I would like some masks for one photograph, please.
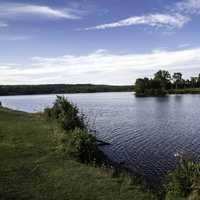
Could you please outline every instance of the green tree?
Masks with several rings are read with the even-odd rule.
[[[171,76],[169,72],[164,70],[159,70],[158,72],[154,74],[154,79],[157,80],[161,81],[162,86],[164,89],[168,89],[166,88],[169,87],[171,78]]]
[[[173,78],[174,84],[176,89],[180,87],[181,87],[182,83],[182,74],[179,72],[173,74]]]
[[[138,79],[137,78],[135,85],[135,89],[136,95],[141,96],[145,95],[145,90],[149,88],[149,79],[148,78],[140,79],[142,78]]]
[[[166,90],[164,88],[161,80],[158,80],[145,78],[143,79],[137,79],[135,84],[135,88],[136,96],[162,96],[166,95]]]
[[[197,86],[198,81],[198,77],[191,77],[191,86],[192,88],[196,88]]]
[[[69,131],[67,130],[72,130],[78,127],[78,128],[82,129],[86,129],[86,127],[84,123],[84,115],[80,114],[78,108],[67,100],[64,96],[57,96],[57,98],[52,108],[47,108],[45,109],[45,113],[48,119],[52,120],[53,119],[58,121],[61,125],[64,130]]]
[[[200,87],[200,75],[199,73],[197,83],[197,87]]]

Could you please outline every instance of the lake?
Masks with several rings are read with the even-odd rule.
[[[150,179],[156,179],[175,167],[176,159],[174,155],[177,152],[192,152],[199,157],[200,153],[200,124],[199,120],[200,114],[200,95],[172,95],[168,97],[157,97],[139,98],[135,97],[133,93],[127,92],[119,93],[66,94],[65,96],[72,102],[78,106],[79,108],[87,117],[91,128],[95,129],[98,138],[111,143],[111,145],[103,147],[103,151],[113,160],[119,162],[124,162],[126,167],[141,174]],[[51,106],[57,95],[36,95],[34,96],[8,96],[0,97],[0,100],[4,106],[15,109],[30,112],[42,111],[46,106]]]

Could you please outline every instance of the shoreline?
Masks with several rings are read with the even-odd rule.
[[[59,96],[59,95],[76,94],[89,94],[112,93],[133,93],[136,97],[140,98],[145,97],[166,97],[171,95],[175,95],[194,94],[200,94],[200,88],[191,88],[187,89],[183,89],[173,90],[168,91],[166,95],[148,95],[140,94],[136,95],[134,90],[122,91],[104,91],[86,92],[76,92],[58,93],[40,93],[32,94],[34,93],[28,94],[20,94],[22,93],[16,94],[11,94],[1,95],[0,93],[0,97],[4,97],[21,96],[38,96],[42,95],[43,96],[54,95]]]
[[[13,94],[7,95],[0,95],[0,97],[4,97],[17,96],[42,96],[40,95],[45,96],[52,95],[56,95],[60,96],[58,95],[77,94],[96,94],[100,93],[98,94],[103,93],[127,93],[131,92],[134,93],[134,91],[103,91],[103,92],[101,91],[99,92],[83,92],[67,93],[49,93],[33,94],[18,94],[14,95],[16,94],[12,95]]]
[[[165,183],[165,176],[164,176],[157,178],[156,177],[152,179],[152,176],[151,178],[143,175],[135,170],[134,170],[127,166],[127,163],[124,161],[118,162],[113,160],[108,157],[101,148],[103,146],[109,146],[113,144],[96,138],[95,134],[92,133],[92,131],[87,133],[93,135],[96,139],[97,145],[100,151],[102,151],[103,155],[103,164],[105,164],[107,170],[112,170],[113,176],[117,177],[124,176],[125,176],[136,179],[141,185],[145,186],[145,188],[151,189],[153,190],[157,188],[164,180]],[[10,108],[2,106],[0,106],[0,109],[2,109],[11,113],[14,112],[20,113],[26,115],[32,115],[34,116],[39,115],[43,115],[44,113],[43,111],[34,113],[30,112],[23,111]],[[98,169],[102,167],[97,165]]]
[[[135,92],[135,96],[139,98],[146,97],[167,97],[171,95],[184,95],[189,94],[193,95],[198,94],[196,95],[200,94],[200,88],[188,88],[184,89],[178,89],[170,90],[166,90],[166,93],[163,95],[154,95],[142,94],[144,93],[140,94],[136,94]]]
[[[0,108],[0,129],[5,131],[1,132],[0,133],[3,137],[0,143],[0,157],[3,159],[1,164],[0,173],[0,197],[7,199],[12,199],[12,197],[19,199],[44,199],[41,197],[51,197],[57,195],[57,199],[81,199],[80,196],[84,197],[84,199],[97,199],[96,196],[101,196],[101,199],[110,199],[111,197],[117,200],[132,200],[132,198],[148,200],[155,200],[154,195],[139,182],[136,178],[129,176],[127,171],[122,173],[122,169],[119,165],[110,162],[107,166],[81,163],[67,156],[60,146],[63,140],[61,130],[56,128],[55,124],[46,121],[42,115],[38,114],[32,114],[24,112],[12,110],[7,108]],[[59,184],[59,189],[55,187]],[[6,127],[10,124],[9,128]]]
[[[0,169],[0,180],[5,180],[0,182],[0,196],[10,200],[14,197],[17,199],[23,199],[26,197],[33,199],[40,199],[45,196],[51,197],[53,195],[57,195],[57,199],[81,199],[79,195],[88,199],[95,199],[97,194],[106,197],[101,199],[110,199],[111,196],[118,200],[132,200],[134,196],[136,199],[151,200],[163,200],[170,195],[177,198],[174,188],[180,185],[184,188],[177,194],[181,197],[188,187],[192,188],[193,182],[189,186],[186,184],[189,179],[200,175],[198,171],[193,171],[200,169],[200,164],[195,164],[186,157],[180,155],[182,164],[177,166],[175,170],[169,171],[170,175],[162,176],[162,181],[158,183],[149,181],[143,176],[127,168],[125,162],[114,162],[105,155],[104,159],[102,163],[83,163],[70,156],[67,152],[65,140],[62,136],[67,136],[69,140],[73,136],[68,132],[62,132],[61,126],[53,121],[47,121],[45,117],[42,113],[30,113],[18,111],[7,108],[0,107],[0,135],[2,139],[0,142],[0,156],[2,159],[2,166]],[[59,195],[69,193],[70,190],[77,191],[64,196]],[[59,191],[52,186],[59,184]],[[186,177],[186,182],[182,182],[182,175]],[[198,179],[193,181],[198,184]],[[184,171],[186,169],[191,171]]]

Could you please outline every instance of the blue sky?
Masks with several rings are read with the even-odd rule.
[[[0,84],[33,84],[56,83],[68,83],[125,84],[132,84],[136,78],[151,75],[160,69],[165,69],[171,72],[179,71],[185,74],[186,79],[200,73],[200,28],[199,24],[200,18],[200,0],[35,0],[31,1],[25,0],[0,0]]]

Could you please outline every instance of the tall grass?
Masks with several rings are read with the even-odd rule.
[[[178,161],[178,165],[176,169],[170,174],[169,175],[168,179],[168,183],[166,187],[166,200],[184,199],[195,200],[199,200],[200,198],[200,164],[195,162],[194,156],[191,154],[185,153],[187,154],[179,154],[177,155]]]

